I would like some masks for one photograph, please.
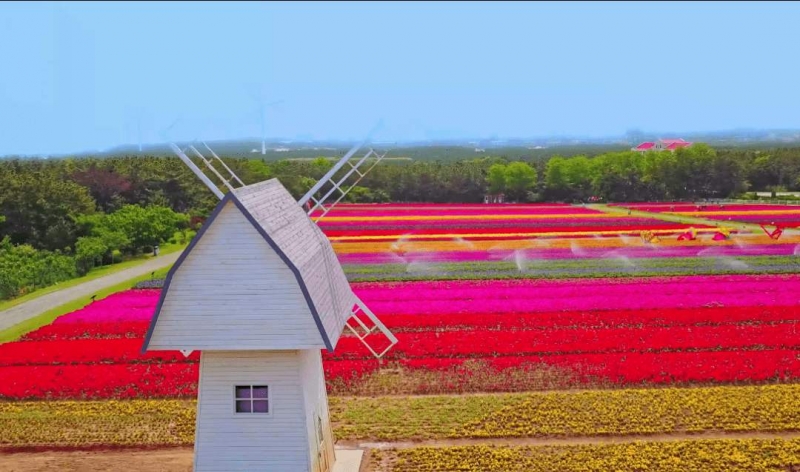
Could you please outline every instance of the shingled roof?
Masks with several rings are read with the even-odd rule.
[[[356,300],[348,281],[328,239],[315,222],[311,220],[294,198],[275,178],[264,182],[240,188],[233,191],[234,197],[251,216],[255,223],[262,228],[297,271],[301,285],[308,293],[307,298],[310,309],[323,317],[325,333],[322,338],[337,339],[350,315]]]
[[[147,349],[152,333],[155,328],[162,305],[168,291],[171,278],[202,236],[205,229],[211,226],[217,214],[231,202],[235,205],[291,270],[295,276],[322,338],[328,350],[333,350],[357,299],[351,288],[328,239],[277,179],[270,180],[236,189],[226,194],[198,234],[173,267],[168,276],[143,346],[143,351]]]

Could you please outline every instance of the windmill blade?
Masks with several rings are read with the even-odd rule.
[[[228,190],[233,191],[234,189],[226,179],[222,176],[208,159],[199,152],[194,145],[190,145],[189,148],[195,155],[203,161],[206,165],[228,189]]]
[[[340,196],[328,206],[324,208],[322,214],[315,218],[314,221],[318,222],[328,214],[340,201],[344,199],[349,192],[388,154],[388,151],[383,154],[380,154],[371,149],[355,166],[351,165],[352,169],[340,180],[337,186],[341,189],[341,186],[351,174],[355,172],[359,176],[356,180],[347,186],[347,188],[340,192]],[[359,169],[362,163],[363,163],[372,155],[374,155],[376,160],[366,171],[362,172]],[[332,189],[329,194],[333,192]]]
[[[175,143],[170,143],[169,146],[173,151],[190,169],[220,200],[224,198],[224,194],[219,189],[191,160]]]
[[[346,321],[345,325],[365,346],[379,361],[398,341],[394,335],[379,319],[360,298],[356,297],[356,305],[352,308],[351,317]],[[377,333],[381,333],[390,344],[382,349],[374,348],[368,340],[369,336]]]
[[[297,202],[304,207],[309,201],[313,201],[315,205],[307,212],[310,214],[324,204],[325,200],[337,189],[341,192],[345,192],[340,187],[344,179],[336,183],[333,179],[334,175],[343,167],[358,150],[366,145],[374,134],[381,128],[383,124],[381,119],[376,125],[367,135],[363,141],[352,148]],[[333,184],[333,189],[327,193],[324,197],[318,200],[313,197],[327,183]],[[345,177],[345,179],[357,169],[373,151],[371,151],[361,159],[356,166],[351,165],[352,169]]]
[[[239,184],[243,186],[245,185],[241,179],[228,167],[225,163],[205,142],[201,142],[212,155],[230,174]]]

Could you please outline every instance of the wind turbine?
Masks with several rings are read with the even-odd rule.
[[[141,155],[143,149],[142,142],[142,130],[141,123],[142,119],[141,117],[141,113],[137,115],[137,129],[138,147],[138,151]]]
[[[266,113],[265,111],[267,107],[274,106],[282,103],[284,100],[278,100],[265,104],[262,103],[260,110],[261,124],[261,135],[262,139],[261,154],[264,155],[266,154],[266,122],[265,117]]]
[[[269,107],[281,104],[285,100],[278,100],[266,103],[261,92],[256,92],[251,89],[250,94],[254,101],[259,104],[260,119],[261,125],[261,137],[262,141],[261,146],[261,154],[266,155],[266,108]]]

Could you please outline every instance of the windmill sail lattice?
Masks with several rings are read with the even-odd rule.
[[[305,195],[297,202],[303,207],[310,201],[314,203],[307,212],[308,217],[317,222],[345,197],[351,188],[357,184],[361,179],[385,157],[387,153],[381,154],[371,149],[354,164],[348,161],[357,151],[367,143],[365,142],[354,147],[328,171],[326,175]],[[345,326],[359,339],[376,358],[380,359],[399,341],[393,334],[366,305],[362,300],[353,294],[356,302],[350,310],[350,315],[345,322]],[[202,161],[205,165],[230,192],[246,186],[243,182],[205,142],[203,144],[212,155],[211,159],[207,158],[193,145],[189,145],[186,149],[182,149],[174,143],[170,143],[171,149],[221,201],[225,196],[218,186],[184,152],[189,150]],[[315,198],[315,194],[328,183],[333,187],[320,198]],[[383,343],[378,347],[373,342],[380,333],[388,340],[388,346]],[[335,180],[335,174],[347,164],[350,168],[343,177]],[[365,170],[361,168],[371,156],[376,161]],[[215,165],[216,161],[231,177],[225,178]],[[326,203],[338,189],[340,195],[326,206]],[[345,188],[345,183],[355,173],[358,177]],[[321,208],[322,214],[313,219],[311,214]]]
[[[380,121],[364,141],[350,149],[298,202],[303,207],[308,206],[307,213],[313,220],[318,222],[346,196],[349,191],[369,173],[380,161],[384,159],[387,153],[380,154],[372,148],[354,164],[350,160],[358,151],[368,143],[371,135],[381,126]],[[336,175],[345,165],[346,163],[350,168],[342,177],[337,180]],[[361,167],[372,157],[376,159],[374,163],[365,170]],[[322,197],[318,198],[316,196],[328,183],[330,187]],[[347,180],[355,173],[358,177],[352,183],[346,184]],[[326,204],[338,190],[339,195],[336,199]],[[319,209],[323,210],[321,214],[314,217],[310,216]],[[313,205],[308,204],[313,201]]]
[[[299,200],[300,205],[306,205],[309,201],[314,202],[307,211],[310,216],[316,211],[321,209],[323,213],[311,218],[318,222],[340,202],[356,184],[362,180],[367,174],[373,168],[385,157],[387,153],[381,155],[371,148],[367,153],[356,162],[355,165],[350,162],[351,154],[344,157],[316,184],[304,197]],[[336,180],[335,175],[346,163],[351,168],[340,179]],[[326,183],[331,183],[330,188],[321,198],[316,198],[315,195]],[[360,169],[369,158],[374,156],[375,162],[362,172]],[[355,173],[358,177],[352,183],[346,184],[347,180]],[[334,195],[338,190],[339,196],[331,202],[326,204]]]

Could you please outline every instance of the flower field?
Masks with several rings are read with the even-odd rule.
[[[468,238],[472,240],[496,240],[538,237],[584,237],[614,235],[638,235],[640,231],[649,230],[657,234],[674,234],[686,229],[690,225],[672,223],[652,218],[630,217],[621,217],[589,208],[564,205],[537,205],[477,207],[466,207],[444,205],[433,207],[427,206],[387,208],[380,206],[368,209],[363,207],[329,213],[318,223],[332,242],[385,241],[411,240],[418,241],[432,241],[456,238]],[[697,227],[700,232],[715,231],[712,226],[705,225]]]
[[[654,212],[662,212],[670,214],[705,218],[711,220],[730,222],[742,222],[769,225],[779,225],[786,228],[795,228],[800,227],[800,205],[739,204],[625,204],[619,206],[641,211]]]
[[[695,204],[629,206],[652,214],[650,218],[569,205],[345,205],[320,220],[356,293],[397,336],[399,343],[378,363],[354,336],[343,335],[333,353],[322,352],[335,433],[339,441],[456,441],[447,445],[390,448],[373,452],[371,470],[419,471],[432,470],[779,470],[800,463],[798,392],[800,365],[800,235],[787,233],[778,239],[745,230],[719,235],[721,227],[660,221],[659,213],[697,213]],[[0,433],[0,448],[187,445],[192,441],[199,355],[167,352],[140,353],[143,338],[159,297],[157,288],[114,293],[0,347],[0,418],[6,426]],[[527,440],[585,438],[573,444],[480,443],[500,438]],[[608,444],[590,438],[668,436],[675,440]],[[750,434],[740,439],[691,439],[686,434]],[[721,211],[791,211],[727,205]],[[677,236],[694,228],[697,238],[680,241]],[[757,437],[761,433],[789,435],[776,438]]]
[[[800,440],[705,440],[677,441],[668,443],[648,442],[637,442],[626,444],[598,444],[567,446],[533,446],[511,447],[470,446],[439,448],[425,447],[380,453],[380,460],[394,471],[401,472],[455,471],[494,472],[549,472],[559,470],[590,472],[616,471],[623,472],[637,472],[645,470],[657,470],[663,472],[681,472],[688,471],[723,472],[738,471],[759,472],[792,471],[796,469],[786,466],[800,463]]]
[[[341,441],[356,442],[360,440],[403,441],[522,438],[561,439],[576,437],[616,437],[686,433],[696,434],[721,433],[732,434],[759,431],[774,433],[800,431],[800,406],[793,400],[800,392],[798,385],[772,385],[766,386],[603,390],[589,391],[451,396],[330,397],[330,407],[337,437]],[[196,401],[192,400],[150,400],[132,399],[124,401],[44,401],[0,403],[0,417],[5,427],[0,433],[0,446],[11,447],[58,445],[62,446],[135,445],[159,446],[192,444],[194,430]],[[374,415],[377,408],[383,414]]]

